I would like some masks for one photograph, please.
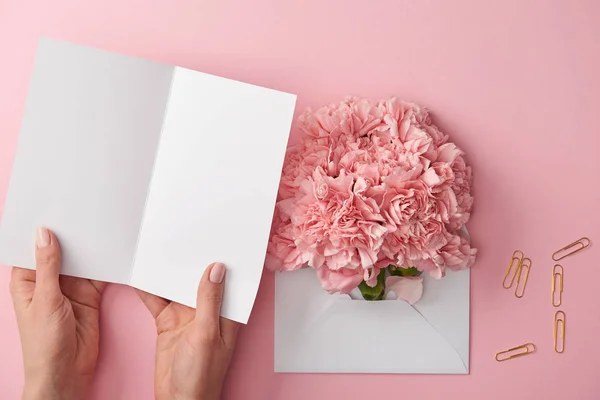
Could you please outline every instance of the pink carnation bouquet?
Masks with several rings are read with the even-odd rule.
[[[446,269],[461,270],[473,265],[477,250],[471,247],[465,225],[469,218],[473,202],[471,191],[471,169],[464,160],[464,153],[433,124],[427,111],[414,104],[395,99],[376,101],[351,97],[338,104],[324,107],[314,112],[309,109],[298,120],[303,136],[301,143],[289,148],[283,169],[266,264],[270,270],[290,271],[305,267],[313,268],[327,292],[347,294],[358,287],[366,300],[383,300],[389,292],[413,305],[421,296],[423,288],[421,273],[427,272],[437,279],[444,277]]]

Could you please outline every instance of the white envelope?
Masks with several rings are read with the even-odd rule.
[[[457,272],[448,271],[445,279],[439,280],[424,275],[424,292],[422,298],[413,306],[401,300],[368,301],[351,299],[348,295],[330,295],[323,290],[313,269],[302,269],[297,271],[277,273],[275,296],[275,372],[304,373],[404,373],[427,374],[469,374],[469,330],[470,274],[468,270]]]

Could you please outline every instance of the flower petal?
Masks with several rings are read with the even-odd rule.
[[[344,294],[348,294],[362,282],[363,278],[363,274],[359,271],[344,269],[336,271],[332,271],[326,267],[323,267],[316,270],[318,276],[324,289],[328,291],[330,294],[338,292]]]
[[[398,298],[403,300],[412,305],[416,303],[421,298],[423,291],[423,279],[420,277],[408,277],[390,276],[386,278],[386,294],[389,292],[394,292]]]

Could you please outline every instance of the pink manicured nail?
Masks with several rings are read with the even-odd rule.
[[[225,269],[226,271],[225,265],[221,263],[215,263],[213,266],[209,275],[209,280],[214,283],[221,283],[223,280],[225,273]]]
[[[36,240],[36,246],[39,248],[43,248],[47,247],[50,243],[50,235],[48,229],[44,228],[45,227],[41,227],[37,229]]]

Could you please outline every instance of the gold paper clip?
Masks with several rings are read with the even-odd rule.
[[[520,271],[524,255],[522,251],[516,250],[513,254],[511,259],[506,273],[502,284],[505,289],[511,288],[514,282],[515,278]],[[514,269],[510,282],[507,286],[507,279],[511,273],[511,272]]]
[[[515,289],[515,297],[522,298],[525,292],[526,287],[531,266],[531,260],[528,258],[523,258],[520,269],[519,270],[516,288]],[[520,286],[522,276],[524,276],[523,282],[522,286]],[[521,287],[520,293],[519,295],[519,290]]]
[[[535,345],[532,343],[529,343],[504,351],[496,353],[495,357],[496,361],[500,362],[519,357],[529,354],[533,353],[536,349]],[[511,354],[513,352],[517,353]]]
[[[551,299],[553,307],[557,307],[561,305],[562,301],[563,284],[564,274],[563,267],[557,263],[553,268],[552,281],[552,290]],[[557,289],[557,280],[558,282],[558,292]],[[555,295],[558,293],[558,296]]]
[[[565,326],[566,316],[563,311],[558,311],[555,313],[554,330],[554,350],[558,353],[563,353],[565,345]],[[559,330],[559,324],[560,326],[560,333]]]
[[[588,247],[591,243],[589,239],[585,237],[583,237],[572,243],[553,253],[552,258],[554,261],[558,261],[566,257],[576,253]],[[571,251],[564,254],[561,254],[573,248],[576,248]]]

